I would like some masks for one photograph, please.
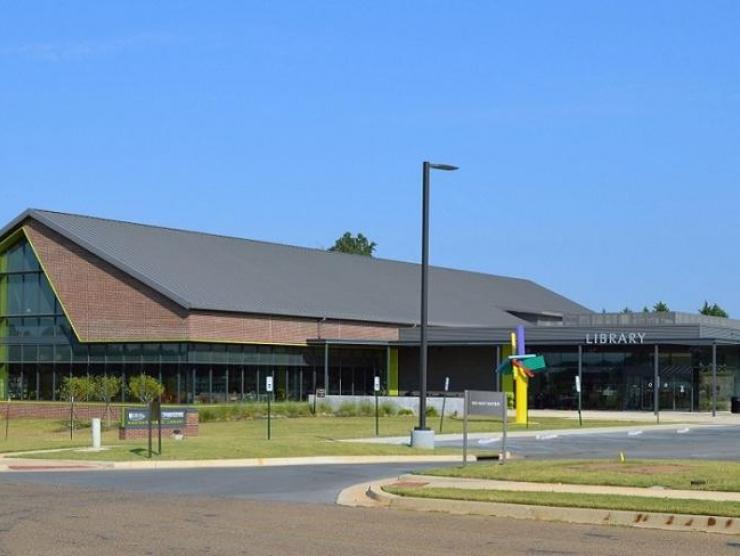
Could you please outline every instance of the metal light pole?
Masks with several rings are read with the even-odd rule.
[[[432,163],[423,161],[422,231],[421,295],[420,336],[420,389],[419,412],[419,425],[412,434],[412,445],[422,447],[433,448],[433,431],[427,430],[426,421],[427,375],[427,354],[428,288],[428,277],[429,265],[428,261],[429,241],[429,215],[430,175],[431,169],[446,171],[453,171],[458,169],[456,166]]]

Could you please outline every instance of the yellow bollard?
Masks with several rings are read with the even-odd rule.
[[[515,379],[516,397],[516,411],[515,424],[527,424],[528,386],[528,378],[521,372],[517,370]]]

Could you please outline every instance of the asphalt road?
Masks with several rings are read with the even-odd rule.
[[[29,483],[97,489],[110,489],[134,492],[153,492],[167,494],[180,494],[234,498],[247,498],[263,500],[333,504],[340,491],[349,486],[365,481],[395,476],[431,466],[416,464],[375,464],[371,465],[345,465],[299,466],[243,468],[113,471],[10,472],[0,474],[0,489],[10,483]]]
[[[675,430],[657,431],[645,431],[637,436],[626,432],[610,433],[564,435],[554,431],[543,432],[539,438],[510,438],[507,442],[507,450],[527,458],[553,459],[614,458],[621,452],[632,458],[679,458],[725,460],[740,460],[740,426],[725,426],[721,427],[689,427],[688,432],[679,433]],[[469,448],[475,451],[486,450],[501,451],[501,440],[492,442],[486,439],[481,442],[477,440],[469,440]],[[453,447],[462,447],[462,441],[452,441],[438,442],[436,446]],[[500,438],[499,433],[491,438]]]
[[[203,497],[142,493],[124,489],[92,490],[66,486],[55,486],[41,482],[16,484],[4,479],[0,486],[0,555],[83,556],[149,554],[182,556],[212,554],[287,555],[343,555],[372,556],[383,555],[424,556],[468,554],[545,555],[610,555],[635,554],[650,556],[711,554],[718,556],[740,554],[740,540],[719,534],[679,533],[614,527],[588,526],[483,517],[411,512],[383,509],[346,508],[327,504],[303,504],[213,496]],[[219,470],[208,470],[212,474],[221,475]]]

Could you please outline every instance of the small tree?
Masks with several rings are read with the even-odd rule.
[[[728,318],[729,314],[716,303],[710,305],[706,299],[703,308],[699,309],[699,313],[703,315],[720,317],[724,318]]]
[[[70,401],[70,435],[71,437],[75,427],[75,422],[74,405],[76,401],[87,400],[95,393],[94,380],[87,376],[76,377],[72,376],[65,376],[60,390],[61,398]]]
[[[122,384],[121,378],[116,376],[99,376],[95,381],[95,397],[105,402],[106,406],[105,411],[107,418],[107,425],[109,429],[111,425],[110,407],[113,398],[117,396],[121,390]]]
[[[661,301],[658,301],[653,307],[653,312],[660,313],[670,312],[670,310],[667,304]]]
[[[162,395],[164,391],[164,387],[156,378],[143,374],[141,374],[130,378],[128,386],[131,394],[142,402],[148,405],[155,399]]]
[[[354,236],[349,232],[345,232],[341,237],[337,239],[334,245],[328,251],[354,254],[372,257],[377,244],[368,240],[361,232]]]

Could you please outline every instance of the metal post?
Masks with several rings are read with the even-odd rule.
[[[209,403],[213,404],[213,368],[209,366],[209,374],[208,378],[209,382]]]
[[[176,399],[178,404],[182,403],[181,402],[181,372],[178,366],[177,377],[177,394]]]
[[[712,345],[712,410],[712,416],[716,418],[717,402],[717,346],[715,342]]]
[[[240,401],[243,402],[245,398],[245,389],[244,391],[245,383],[245,373],[243,365],[241,368],[240,379]]]
[[[271,438],[271,400],[272,394],[271,392],[267,392],[267,410],[268,414],[267,425],[267,439],[270,440]]]
[[[376,388],[374,393],[375,395],[375,435],[379,437],[379,390]]]
[[[324,387],[326,395],[329,395],[330,392],[329,387],[329,346],[328,342],[325,342],[324,347]]]
[[[196,399],[196,368],[194,367],[193,366],[192,370],[191,391],[192,389],[192,403],[195,403]]]
[[[160,457],[162,454],[162,419],[161,400],[161,396],[158,401],[157,407],[158,411],[157,419],[158,425],[158,450],[157,452]]]
[[[582,391],[583,387],[582,370],[583,349],[580,344],[578,347],[578,393],[577,391],[578,406],[579,426],[582,426]]]
[[[420,326],[420,390],[419,413],[419,430],[426,430],[427,366],[427,311],[428,263],[429,233],[429,196],[430,164],[425,161],[423,165],[422,226],[422,251],[421,274],[421,303]]]
[[[227,366],[224,372],[225,384],[225,401],[227,404],[230,400],[229,391],[229,373],[228,366]]]
[[[501,392],[501,376],[499,372],[498,373],[498,368],[501,363],[501,346],[496,344],[496,362],[495,360],[496,368],[496,391]]]
[[[502,454],[500,462],[502,464],[504,464],[507,458],[506,446],[507,436],[507,427],[508,413],[507,400],[505,394],[503,397],[503,402],[504,406],[503,413],[502,438]]]
[[[316,415],[317,403],[317,374],[315,366],[313,368],[313,393],[314,397],[313,404],[313,414]]]
[[[469,394],[468,390],[464,390],[464,406],[463,410],[464,414],[463,425],[463,466],[467,465],[467,456],[468,434],[468,400]]]
[[[655,413],[657,422],[659,422],[659,391],[660,387],[659,366],[659,347],[657,343],[654,347],[654,413]]]

